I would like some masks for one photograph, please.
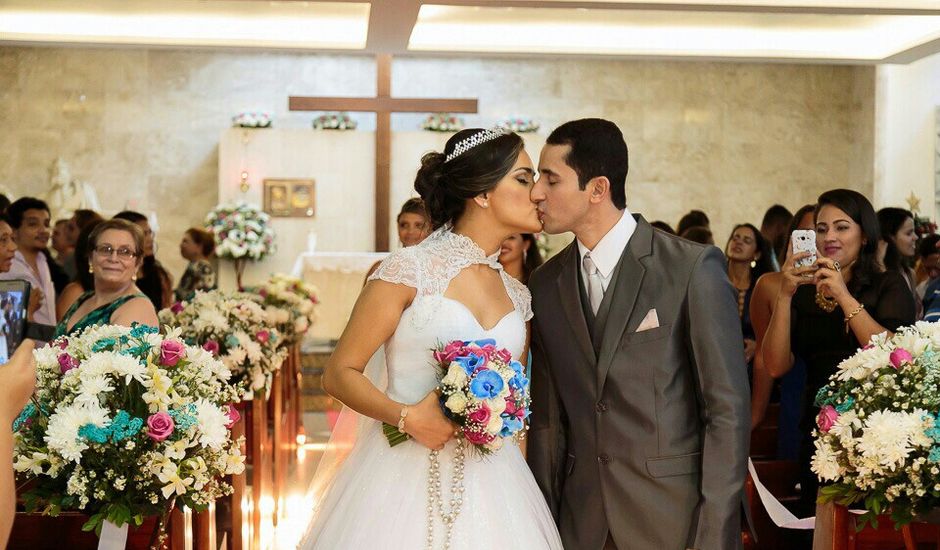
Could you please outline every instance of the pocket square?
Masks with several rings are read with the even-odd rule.
[[[638,327],[635,332],[642,332],[660,327],[657,313],[655,308],[650,310],[643,319]]]

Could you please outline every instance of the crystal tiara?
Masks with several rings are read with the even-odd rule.
[[[446,156],[445,163],[450,161],[477,146],[494,139],[509,133],[506,129],[498,127],[491,129],[485,129],[470,136],[458,142],[451,153]]]

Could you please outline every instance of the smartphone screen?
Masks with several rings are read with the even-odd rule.
[[[25,337],[30,289],[30,283],[24,280],[6,280],[0,282],[0,364],[6,363]]]

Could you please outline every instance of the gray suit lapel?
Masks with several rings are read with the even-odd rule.
[[[564,260],[560,274],[557,280],[558,290],[562,307],[566,315],[569,326],[574,333],[575,339],[590,364],[595,364],[596,358],[582,307],[580,295],[580,286],[578,280],[579,256],[576,242],[573,241],[565,251],[569,255]]]
[[[652,254],[652,227],[639,215],[636,228],[621,258],[618,275],[615,281],[609,311],[603,333],[603,338],[598,359],[597,378],[598,396],[602,394],[609,369],[636,302],[646,270],[640,260]],[[607,294],[611,294],[609,288]]]

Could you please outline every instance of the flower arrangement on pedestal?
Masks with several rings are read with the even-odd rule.
[[[356,130],[358,123],[343,111],[339,113],[328,113],[315,118],[312,123],[313,129],[326,130]]]
[[[299,279],[282,274],[273,274],[270,279],[261,286],[248,289],[248,291],[258,295],[266,307],[269,318],[275,322],[279,331],[283,336],[281,343],[286,346],[298,343],[316,320],[316,313],[315,306],[319,303],[317,289]]]
[[[860,502],[866,510],[861,522],[874,522],[879,514],[890,512],[895,525],[902,525],[940,505],[940,323],[918,322],[915,326],[902,328],[890,338],[883,334],[873,337],[870,344],[839,365],[837,371],[817,394],[815,403],[820,409],[814,434],[816,448],[811,467],[822,483],[831,483],[821,488],[821,501],[835,501],[845,507]]]
[[[421,126],[422,130],[440,132],[456,132],[464,129],[464,121],[458,117],[447,113],[440,113],[430,115],[422,122]]]
[[[259,261],[276,250],[275,234],[271,226],[269,215],[256,206],[240,201],[233,204],[220,204],[207,215],[204,226],[214,234],[217,256],[235,261],[237,281],[240,289],[242,285],[242,277],[247,260]]]
[[[37,366],[37,395],[15,421],[14,469],[32,483],[23,496],[28,510],[53,515],[66,510],[81,510],[91,515],[84,529],[100,532],[104,523],[141,525],[146,516],[161,516],[164,528],[166,515],[175,504],[203,511],[210,502],[232,491],[221,477],[244,471],[244,457],[239,450],[242,442],[233,440],[228,429],[238,420],[231,403],[238,400],[236,389],[229,384],[230,371],[207,351],[184,344],[177,330],[161,337],[156,328],[95,325],[76,336],[63,337],[34,352]]]
[[[231,293],[216,290],[207,292],[197,291],[191,301],[178,302],[158,313],[162,325],[176,328],[181,338],[189,344],[199,346],[220,359],[230,372],[229,384],[234,387],[239,395],[250,399],[252,394],[267,394],[271,388],[273,373],[280,368],[286,356],[286,352],[280,345],[283,337],[276,327],[276,321],[260,302],[256,295],[241,292]]]
[[[262,112],[242,112],[232,118],[232,123],[234,127],[242,128],[259,129],[270,128],[272,125],[272,118],[268,113]]]
[[[540,124],[533,119],[519,116],[509,116],[497,122],[496,127],[517,133],[530,133],[538,131]]]

